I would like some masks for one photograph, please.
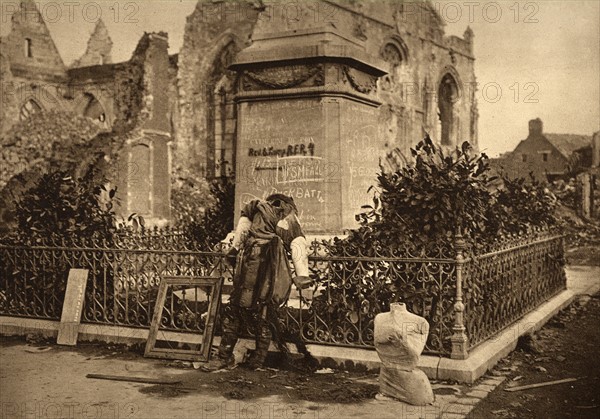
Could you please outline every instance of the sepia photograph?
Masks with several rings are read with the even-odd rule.
[[[0,0],[0,419],[346,419],[551,419],[600,417],[600,3],[596,0],[478,0]]]

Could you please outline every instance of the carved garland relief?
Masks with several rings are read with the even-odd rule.
[[[244,91],[250,91],[284,89],[302,87],[325,86],[325,68],[324,64],[314,64],[312,65],[292,65],[254,70],[245,70],[241,78],[241,89]],[[368,94],[376,91],[377,87],[377,77],[374,76],[346,65],[342,65],[339,67],[335,66],[341,70],[338,74],[341,82],[348,85],[354,90],[364,94]]]
[[[242,78],[242,89],[245,91],[250,91],[270,89],[286,89],[295,87],[320,86],[324,85],[324,70],[322,64],[314,65],[291,65],[272,68],[267,68],[253,71],[249,70],[244,71]]]
[[[361,71],[355,69],[351,67],[345,65],[342,67],[345,78],[352,88],[357,91],[361,93],[366,94],[370,93],[376,90],[377,84],[377,77],[367,74]]]

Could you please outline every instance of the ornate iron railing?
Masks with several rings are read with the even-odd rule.
[[[526,236],[502,239],[483,256],[471,257],[460,239],[453,244],[432,245],[424,249],[409,243],[394,252],[376,251],[367,257],[349,247],[339,247],[339,241],[314,241],[311,246],[310,269],[318,279],[312,303],[307,305],[293,293],[285,309],[288,328],[299,333],[306,342],[344,346],[373,348],[373,318],[380,312],[389,310],[390,302],[404,301],[409,310],[426,318],[431,326],[425,353],[451,355],[458,358],[467,356],[467,350],[500,331],[567,286],[562,264],[562,238],[544,231]],[[233,270],[225,261],[224,246],[220,244],[209,251],[194,247],[181,233],[169,230],[138,234],[126,232],[116,235],[112,241],[96,240],[69,242],[55,240],[19,245],[0,245],[0,314],[58,320],[61,313],[68,272],[72,267],[89,269],[82,322],[139,327],[149,327],[161,276],[212,276],[225,278],[224,294],[231,288],[227,286]],[[181,291],[168,297],[161,321],[163,329],[179,331],[201,331],[204,323],[206,300],[202,293]]]
[[[484,255],[469,259],[465,264],[466,291],[465,296],[465,325],[470,349],[513,323],[558,293],[566,288],[566,275],[563,268],[565,264],[563,242],[563,236],[541,231],[531,231],[528,235],[517,239],[513,237],[505,238],[497,243]]]
[[[84,309],[82,315],[82,322],[139,327],[149,327],[161,277],[168,276],[211,276],[222,277],[231,276],[231,269],[225,262],[224,253],[217,251],[179,250],[185,248],[175,240],[152,241],[148,236],[130,236],[124,239],[116,239],[109,247],[107,241],[55,242],[50,246],[33,245],[21,246],[0,246],[0,314],[41,318],[56,320],[60,319],[68,272],[72,268],[81,268],[89,270]],[[189,296],[184,293],[178,296],[169,296],[170,305],[164,309],[162,323],[165,328],[179,331],[194,330],[200,322],[199,316],[191,315],[193,306],[202,303],[202,296]]]

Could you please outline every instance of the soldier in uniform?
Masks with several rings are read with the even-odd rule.
[[[236,229],[232,247],[228,254],[229,258],[235,258],[236,266],[233,282],[233,289],[228,305],[222,312],[223,332],[217,358],[210,361],[203,369],[209,371],[232,367],[235,363],[233,351],[238,339],[243,322],[253,323],[256,340],[256,348],[246,365],[252,369],[260,368],[265,360],[271,340],[278,308],[286,302],[290,294],[292,281],[300,290],[311,285],[308,268],[308,246],[299,221],[297,208],[292,198],[282,194],[272,194],[264,200],[254,200],[244,206]],[[291,253],[295,274],[293,279],[288,262],[288,252]]]

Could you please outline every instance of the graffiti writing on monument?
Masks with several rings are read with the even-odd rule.
[[[324,102],[320,99],[301,99],[297,101],[280,100],[267,103],[251,103],[243,106],[241,113],[240,136],[240,148],[244,150],[238,161],[238,175],[240,183],[236,200],[237,204],[242,206],[254,199],[263,199],[274,193],[280,193],[293,197],[300,210],[299,216],[306,231],[330,231],[339,226],[341,175],[339,143],[328,139],[325,119]]]
[[[380,157],[385,149],[385,138],[377,135],[378,125],[366,122],[376,120],[376,112],[374,108],[353,104],[348,107],[348,113],[354,117],[348,119],[345,125],[345,134],[343,138],[344,143],[342,160],[343,176],[347,185],[344,202],[347,207],[349,215],[353,216],[360,212],[363,205],[372,204],[372,196],[368,190],[378,182],[376,176],[380,166]]]
[[[292,156],[277,159],[276,184],[282,184],[312,182],[320,182],[320,183],[336,181],[339,169],[338,165],[332,162],[326,162],[322,157],[304,156]]]
[[[267,187],[261,199],[272,193],[282,193],[298,199],[313,199],[320,203],[325,203],[323,191],[319,187],[322,183],[337,182],[336,176],[339,170],[338,164],[327,162],[321,157],[307,156],[291,156],[282,158],[278,157],[274,160],[263,160],[249,167],[250,169],[248,179],[249,183],[259,187]],[[250,196],[249,200],[254,199]]]
[[[256,157],[267,156],[275,156],[279,157],[300,155],[305,156],[307,155],[314,156],[314,150],[315,146],[311,137],[311,141],[307,144],[302,143],[298,144],[291,145],[287,145],[287,147],[281,148],[277,148],[272,146],[259,148],[260,149],[253,148],[249,148],[248,155]],[[263,141],[257,140],[261,142]]]

